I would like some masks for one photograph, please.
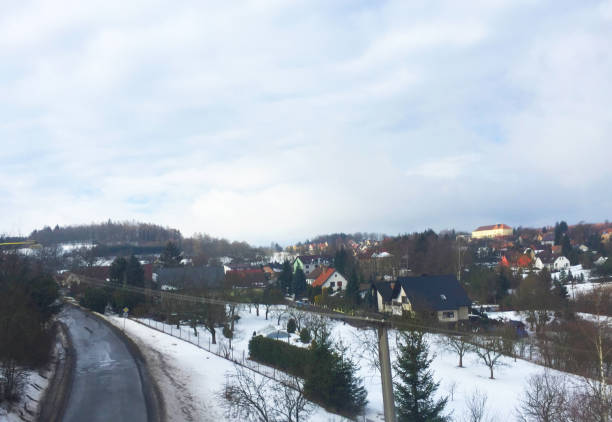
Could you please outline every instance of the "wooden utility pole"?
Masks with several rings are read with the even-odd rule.
[[[387,329],[386,325],[383,323],[378,326],[378,341],[381,375],[383,398],[383,402],[385,422],[396,422],[395,413],[392,378]]]

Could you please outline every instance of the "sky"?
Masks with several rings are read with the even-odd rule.
[[[431,229],[472,230],[479,225],[499,223],[536,227],[562,220],[596,222],[612,218],[612,1],[571,1],[489,0],[480,2],[387,0],[205,1],[0,1],[0,233],[28,235],[34,228],[114,220],[146,221],[179,228],[186,237],[197,232],[264,245],[274,241],[285,244],[326,233],[363,231],[395,234]]]

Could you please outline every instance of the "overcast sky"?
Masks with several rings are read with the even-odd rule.
[[[25,235],[35,228],[115,219],[152,222],[175,227],[188,236],[198,232],[261,244],[302,240],[322,233],[364,231],[394,234],[426,229],[472,229],[481,224],[540,226],[564,219],[571,223],[612,218],[612,1],[365,1],[350,0],[258,1],[50,1],[0,2],[0,233]]]

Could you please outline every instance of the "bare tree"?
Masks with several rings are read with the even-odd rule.
[[[276,384],[274,390],[274,401],[279,404],[277,411],[280,417],[278,420],[290,422],[298,422],[301,420],[306,420],[308,416],[313,410],[313,406],[306,398],[304,393],[303,382],[300,378],[293,376],[287,376],[284,380]]]
[[[503,355],[504,350],[502,341],[499,337],[493,336],[489,336],[485,337],[480,337],[477,341],[477,347],[475,348],[475,352],[478,356],[489,369],[490,371],[490,379],[494,379],[494,368],[503,365],[503,363],[500,359]]]
[[[551,374],[547,369],[543,374],[537,374],[530,377],[519,408],[517,410],[518,416],[521,421],[528,422],[563,422],[571,420],[568,411],[568,406],[570,399],[570,394],[567,383],[564,377]]]
[[[6,358],[3,357],[0,362],[0,402],[3,398],[9,401],[16,401],[20,399],[27,379],[27,374],[26,370],[19,366],[17,360],[10,357]]]
[[[297,331],[299,332],[302,328],[305,322],[308,317],[307,313],[301,310],[291,307],[290,306],[287,310],[288,315],[295,320],[296,324]]]
[[[469,338],[467,334],[455,335],[450,334],[439,338],[439,342],[442,347],[451,352],[457,354],[459,360],[458,363],[458,367],[463,368],[463,357],[469,352],[474,350],[474,346],[469,342]]]
[[[275,422],[275,410],[271,407],[272,401],[268,398],[269,384],[274,382],[266,377],[260,376],[256,376],[249,370],[235,364],[235,373],[229,375],[222,395],[225,400],[223,401],[227,416],[236,419],[241,419],[250,421],[267,422]]]
[[[454,401],[454,396],[458,385],[456,381],[452,381],[447,384],[447,389],[451,401]]]
[[[471,395],[467,397],[466,402],[467,411],[466,412],[466,417],[463,419],[467,422],[489,422],[493,420],[492,418],[488,416],[487,407],[487,403],[488,397],[486,393],[476,389]]]
[[[311,332],[313,340],[320,343],[329,337],[330,333],[329,321],[327,317],[320,315],[313,314],[309,315],[303,313],[308,316],[306,316],[302,324]],[[302,330],[301,329],[298,325],[298,330]],[[297,319],[296,324],[297,326]]]
[[[272,310],[272,316],[276,318],[277,320],[277,325],[279,326],[281,325],[281,321],[284,320],[287,314],[287,311],[285,306],[278,306]]]
[[[305,398],[302,380],[296,377],[287,376],[279,382],[257,374],[239,365],[235,365],[235,372],[229,376],[222,394],[224,401],[224,406],[229,417],[250,421],[265,422],[299,422],[306,419],[313,409],[312,404]]]
[[[368,329],[363,329],[361,330],[355,330],[353,334],[357,341],[355,342],[361,346],[357,352],[360,359],[365,359],[371,369],[380,374],[381,368],[379,351],[378,338],[376,330]]]

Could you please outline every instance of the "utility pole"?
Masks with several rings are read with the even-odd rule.
[[[391,368],[389,347],[388,340],[387,328],[383,321],[378,327],[378,341],[381,376],[383,396],[384,417],[386,422],[395,422],[395,412]]]

